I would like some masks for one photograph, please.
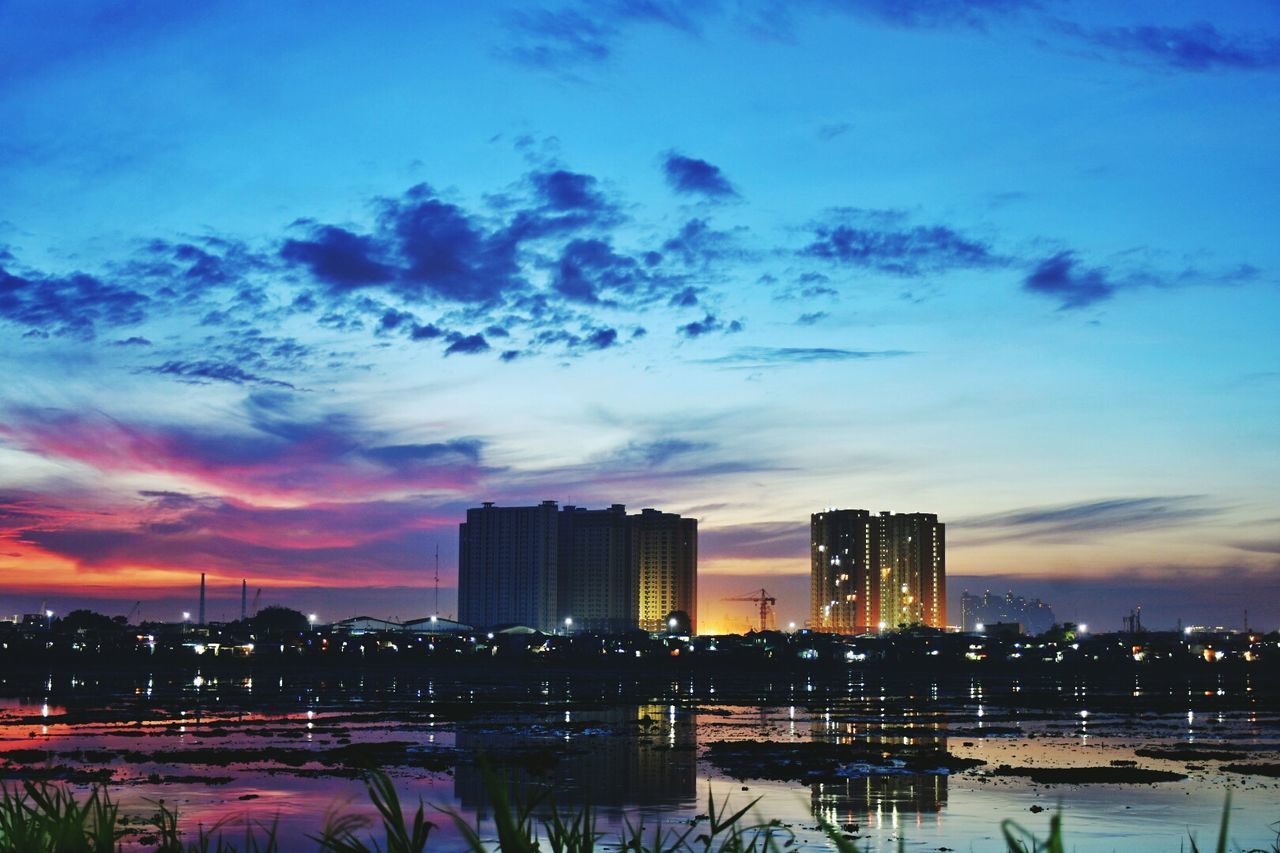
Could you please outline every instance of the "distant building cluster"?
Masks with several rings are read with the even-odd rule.
[[[469,510],[459,529],[459,620],[474,626],[522,625],[549,633],[566,630],[618,633],[638,628],[648,631],[665,630],[673,614],[680,614],[681,630],[696,631],[697,579],[697,520],[648,508],[630,516],[620,503],[596,511],[546,500],[537,506],[500,507],[491,502]]]
[[[889,630],[920,625],[938,628],[946,627],[945,527],[933,513],[874,513],[861,509],[830,509],[811,515],[811,597],[809,626],[814,630],[846,634]]]
[[[1029,600],[1009,592],[1002,596],[993,595],[988,589],[982,596],[972,595],[966,590],[961,595],[961,626],[964,631],[972,632],[979,630],[979,626],[1004,625],[1019,625],[1022,633],[1034,635],[1046,632],[1057,622],[1054,612],[1048,604],[1037,598]]]

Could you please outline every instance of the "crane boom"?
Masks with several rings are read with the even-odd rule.
[[[759,591],[739,596],[725,597],[723,601],[748,601],[758,604],[759,610],[760,626],[759,631],[767,631],[772,615],[772,610],[777,601],[776,597],[770,595],[762,587]]]

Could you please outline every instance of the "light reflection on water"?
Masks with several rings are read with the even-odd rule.
[[[426,754],[457,751],[456,770],[390,767],[403,796],[458,810],[469,820],[484,814],[484,782],[475,754],[499,756],[513,787],[527,799],[552,791],[559,805],[593,804],[606,831],[621,830],[623,818],[686,828],[710,796],[742,804],[759,796],[762,816],[783,819],[808,846],[823,847],[813,817],[821,816],[877,849],[895,849],[900,835],[911,849],[999,849],[999,821],[1009,816],[1043,832],[1048,816],[1027,811],[1064,805],[1070,842],[1079,849],[1169,850],[1197,826],[1202,839],[1213,834],[1227,787],[1236,788],[1232,838],[1245,847],[1270,844],[1280,788],[1274,780],[1219,772],[1220,762],[1140,759],[1140,766],[1188,773],[1186,781],[1146,785],[1033,785],[1026,778],[993,776],[993,767],[1086,767],[1135,760],[1134,748],[1145,745],[1212,744],[1244,749],[1273,762],[1280,751],[1280,716],[1257,697],[1252,681],[1219,681],[1212,689],[1144,683],[1140,677],[1108,690],[1077,678],[1051,684],[966,678],[959,688],[934,678],[894,684],[867,673],[829,683],[800,675],[746,691],[714,678],[676,679],[647,690],[649,701],[636,701],[636,684],[577,684],[565,676],[520,683],[463,684],[439,677],[260,677],[194,673],[183,676],[146,675],[110,690],[95,678],[52,676],[0,700],[0,758],[15,755],[0,771],[21,778],[14,766],[52,771],[110,769],[126,812],[144,814],[147,800],[164,799],[192,823],[278,820],[283,835],[296,841],[315,831],[336,803],[371,816],[361,782],[314,760],[282,764],[246,754],[213,766],[166,758],[166,750],[330,750],[349,744],[409,742]],[[706,744],[722,740],[941,747],[960,757],[986,760],[986,768],[958,774],[899,772],[810,783],[728,779],[704,758]],[[441,833],[456,840],[448,820],[441,820]]]

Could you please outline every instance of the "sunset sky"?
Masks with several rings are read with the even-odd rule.
[[[630,0],[542,5],[486,3],[15,3],[0,3],[0,614],[84,606],[166,620],[193,609],[200,571],[209,573],[212,618],[238,616],[240,579],[272,602],[322,614],[421,617],[433,609],[433,551],[440,546],[442,611],[453,612],[458,521],[477,502],[651,506],[700,519],[700,622],[706,630],[744,629],[753,608],[720,600],[762,586],[779,597],[778,620],[804,622],[808,597],[808,514],[828,506],[937,513],[947,525],[952,620],[963,588],[1041,595],[1064,617],[1115,629],[1131,606],[1157,627],[1184,621],[1280,626],[1280,7],[1266,0],[1221,3],[904,0]]]

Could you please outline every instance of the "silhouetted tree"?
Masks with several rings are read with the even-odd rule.
[[[666,618],[666,624],[669,633],[678,634],[686,634],[690,633],[691,621],[689,614],[682,610],[677,610],[669,613]]]
[[[268,606],[260,610],[255,616],[248,620],[254,631],[265,634],[299,632],[306,631],[309,626],[308,618],[299,611],[280,606]]]
[[[57,621],[58,628],[63,632],[72,633],[83,631],[87,633],[100,633],[114,631],[117,627],[110,617],[87,609],[78,609],[72,611]]]

